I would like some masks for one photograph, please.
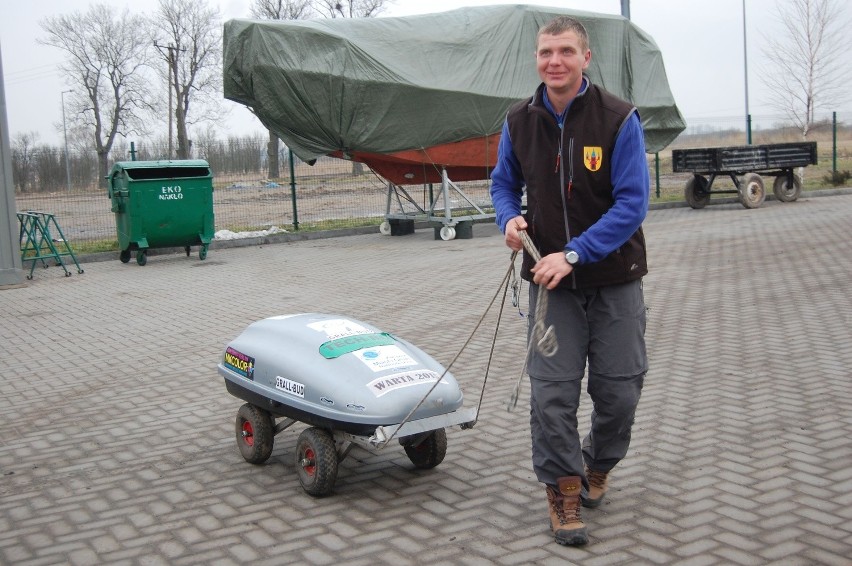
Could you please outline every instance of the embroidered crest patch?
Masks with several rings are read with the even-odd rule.
[[[600,147],[584,146],[584,164],[587,169],[594,172],[599,170],[602,164],[602,148]]]

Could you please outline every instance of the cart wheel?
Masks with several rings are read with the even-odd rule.
[[[793,174],[793,185],[791,188],[786,175],[781,175],[776,177],[773,186],[773,193],[779,201],[786,202],[793,202],[799,197],[802,189],[801,182],[798,175]]]
[[[407,455],[416,468],[423,469],[430,469],[435,467],[441,463],[445,457],[447,449],[447,439],[445,429],[441,428],[434,431],[430,434],[417,445],[409,444],[404,444],[404,449]]]
[[[711,193],[707,191],[708,182],[705,177],[698,175],[693,175],[686,184],[684,193],[687,204],[694,209],[701,209],[709,203]]]
[[[147,261],[147,250],[140,250],[138,251],[137,252],[136,259],[138,266],[142,266],[146,265]]]
[[[740,184],[740,198],[741,202],[745,208],[752,209],[760,207],[765,199],[765,187],[761,176],[756,173],[747,173],[744,177]]]
[[[207,246],[202,246],[199,250],[199,259],[201,260],[205,260],[207,256]]]
[[[298,438],[295,456],[295,464],[300,484],[307,493],[313,496],[322,496],[330,494],[333,490],[338,472],[338,459],[334,440],[330,433],[325,430],[313,427],[304,430]]]
[[[274,436],[273,429],[273,418],[270,413],[250,403],[246,403],[239,408],[237,415],[235,425],[236,441],[241,454],[247,462],[254,464],[262,464],[270,457],[273,447]]]
[[[191,252],[191,247],[189,246],[185,246],[184,249],[187,257],[189,257]]]
[[[445,226],[440,229],[440,236],[442,240],[446,241],[453,240],[456,236],[456,232],[454,227],[449,226]]]
[[[119,258],[122,264],[123,263],[128,263],[131,257],[131,253],[130,249],[125,249],[127,250],[121,250]]]
[[[389,222],[387,221],[383,221],[380,225],[379,230],[380,228],[380,233],[383,235],[391,235],[391,227]]]

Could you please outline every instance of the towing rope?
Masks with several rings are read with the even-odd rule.
[[[499,327],[509,288],[513,288],[513,300],[519,300],[519,289],[516,284],[515,263],[518,252],[513,250],[510,260],[510,264],[495,293],[467,339],[436,381],[393,431],[378,447],[384,447],[395,437],[400,429],[422,405],[452,367],[470,343],[493,306],[502,288],[503,296],[497,318],[474,421],[464,424],[462,428],[473,428],[477,422],[483,400],[493,358]],[[517,403],[528,358],[534,346],[544,357],[551,357],[557,352],[558,346],[554,326],[545,326],[548,293],[545,286],[539,285],[538,290],[534,324],[531,332],[523,367],[508,403],[508,410],[512,411]],[[525,251],[537,262],[541,259],[540,254],[525,231],[518,231],[519,235]]]
[[[493,339],[491,349],[480,396],[474,421],[466,424],[465,428],[473,428],[477,421],[483,398],[489,370],[499,325],[499,317],[502,313],[506,295],[508,291],[510,276],[514,270],[514,259],[518,252],[513,252],[510,266],[503,278],[497,290],[477,323],[467,339],[452,360],[445,368],[443,372],[421,399],[409,412],[396,428],[392,434],[379,445],[381,449],[394,438],[401,427],[410,420],[411,416],[418,410],[452,367],[469,344],[493,306],[501,288],[504,288],[503,298]]]

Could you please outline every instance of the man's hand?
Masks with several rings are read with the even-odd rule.
[[[550,290],[554,289],[562,279],[570,274],[573,270],[573,266],[567,262],[563,252],[556,252],[541,258],[531,270],[534,275],[533,282],[539,285],[543,285]]]
[[[527,223],[521,214],[508,221],[505,232],[505,242],[508,247],[514,251],[521,251],[523,245],[518,235],[518,231],[527,229]]]

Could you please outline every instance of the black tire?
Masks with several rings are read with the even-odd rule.
[[[739,191],[741,204],[746,208],[751,209],[760,207],[764,201],[766,196],[765,189],[762,177],[756,173],[747,173],[740,183]]]
[[[147,251],[145,250],[140,250],[138,251],[137,252],[136,259],[138,266],[142,266],[146,265],[147,261]]]
[[[274,420],[270,413],[250,403],[246,403],[239,408],[235,423],[236,441],[241,454],[246,461],[253,464],[261,464],[268,460],[273,450],[274,436]]]
[[[333,492],[338,472],[338,459],[334,440],[330,433],[322,429],[311,427],[304,430],[298,438],[295,456],[295,466],[301,486],[309,495],[320,497],[327,495]]]
[[[131,257],[131,253],[130,249],[125,249],[127,250],[121,250],[119,258],[121,262],[121,263],[125,263],[125,264],[129,262]]]
[[[786,202],[793,202],[800,196],[802,188],[800,179],[797,175],[793,174],[793,187],[789,186],[787,175],[781,175],[776,177],[773,186],[773,193],[779,201]]]
[[[184,249],[187,257],[189,257],[191,253],[191,247],[189,246],[185,246]]]
[[[445,459],[447,448],[447,438],[445,429],[441,428],[434,431],[419,443],[415,445],[410,443],[404,444],[404,449],[411,462],[419,469],[431,469],[439,465]]]
[[[710,192],[707,192],[708,182],[705,177],[698,175],[695,175],[686,182],[684,193],[687,204],[694,209],[700,209],[707,205],[710,199]]]
[[[202,246],[199,250],[199,259],[201,260],[205,260],[207,256],[208,250],[207,246]]]

